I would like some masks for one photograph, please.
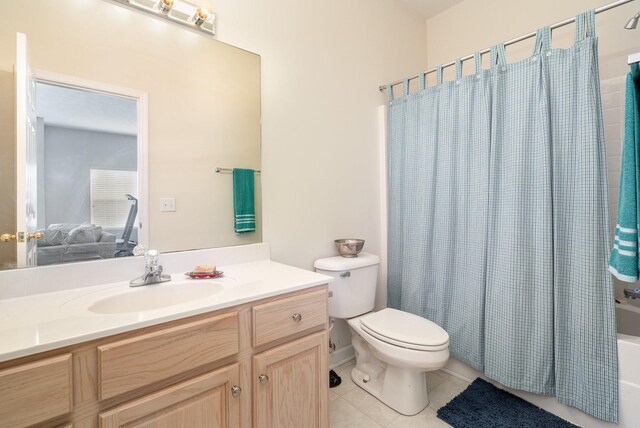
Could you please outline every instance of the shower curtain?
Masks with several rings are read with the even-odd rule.
[[[508,387],[556,396],[559,401],[611,422],[617,420],[617,356],[613,291],[607,268],[609,234],[604,137],[601,115],[594,12],[587,12],[576,17],[576,43],[570,49],[551,49],[549,27],[538,30],[533,57],[507,65],[504,44],[491,48],[491,69],[483,70],[477,53],[475,74],[462,77],[461,62],[456,60],[456,80],[443,83],[441,66],[437,70],[437,85],[426,89],[422,75],[420,92],[409,95],[406,81],[402,98],[389,100],[388,171],[389,199],[388,306],[425,316],[449,332],[451,354]]]

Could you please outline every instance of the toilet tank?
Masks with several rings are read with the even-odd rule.
[[[376,255],[364,252],[353,258],[347,258],[340,256],[319,259],[315,261],[314,266],[317,272],[334,277],[334,281],[329,284],[329,317],[348,319],[372,311],[374,307],[379,263],[381,259]]]

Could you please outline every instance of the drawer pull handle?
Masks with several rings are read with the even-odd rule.
[[[231,387],[231,393],[233,397],[238,397],[241,393],[242,389],[238,386],[235,385]]]
[[[262,374],[258,376],[259,382],[259,383],[263,385],[267,383],[269,379],[268,375]]]
[[[296,322],[300,322],[302,319],[302,315],[299,313],[295,313],[292,315],[292,319]]]

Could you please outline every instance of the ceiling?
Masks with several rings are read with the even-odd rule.
[[[464,0],[400,0],[412,10],[422,15],[426,18],[429,18],[453,6],[458,3],[462,2]]]
[[[92,91],[48,84],[38,82],[36,91],[37,107],[37,116],[44,118],[45,124],[56,126],[121,134],[137,135],[137,101],[133,99]]]

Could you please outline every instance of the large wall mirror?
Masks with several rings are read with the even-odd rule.
[[[164,252],[245,244],[261,242],[260,129],[260,56],[105,0],[68,0],[62,1],[22,0],[5,3],[0,16],[0,188],[4,200],[0,207],[0,234],[16,234],[16,238],[0,243],[0,269],[35,266],[129,256],[138,243]],[[255,230],[236,234],[232,169],[254,169]]]

